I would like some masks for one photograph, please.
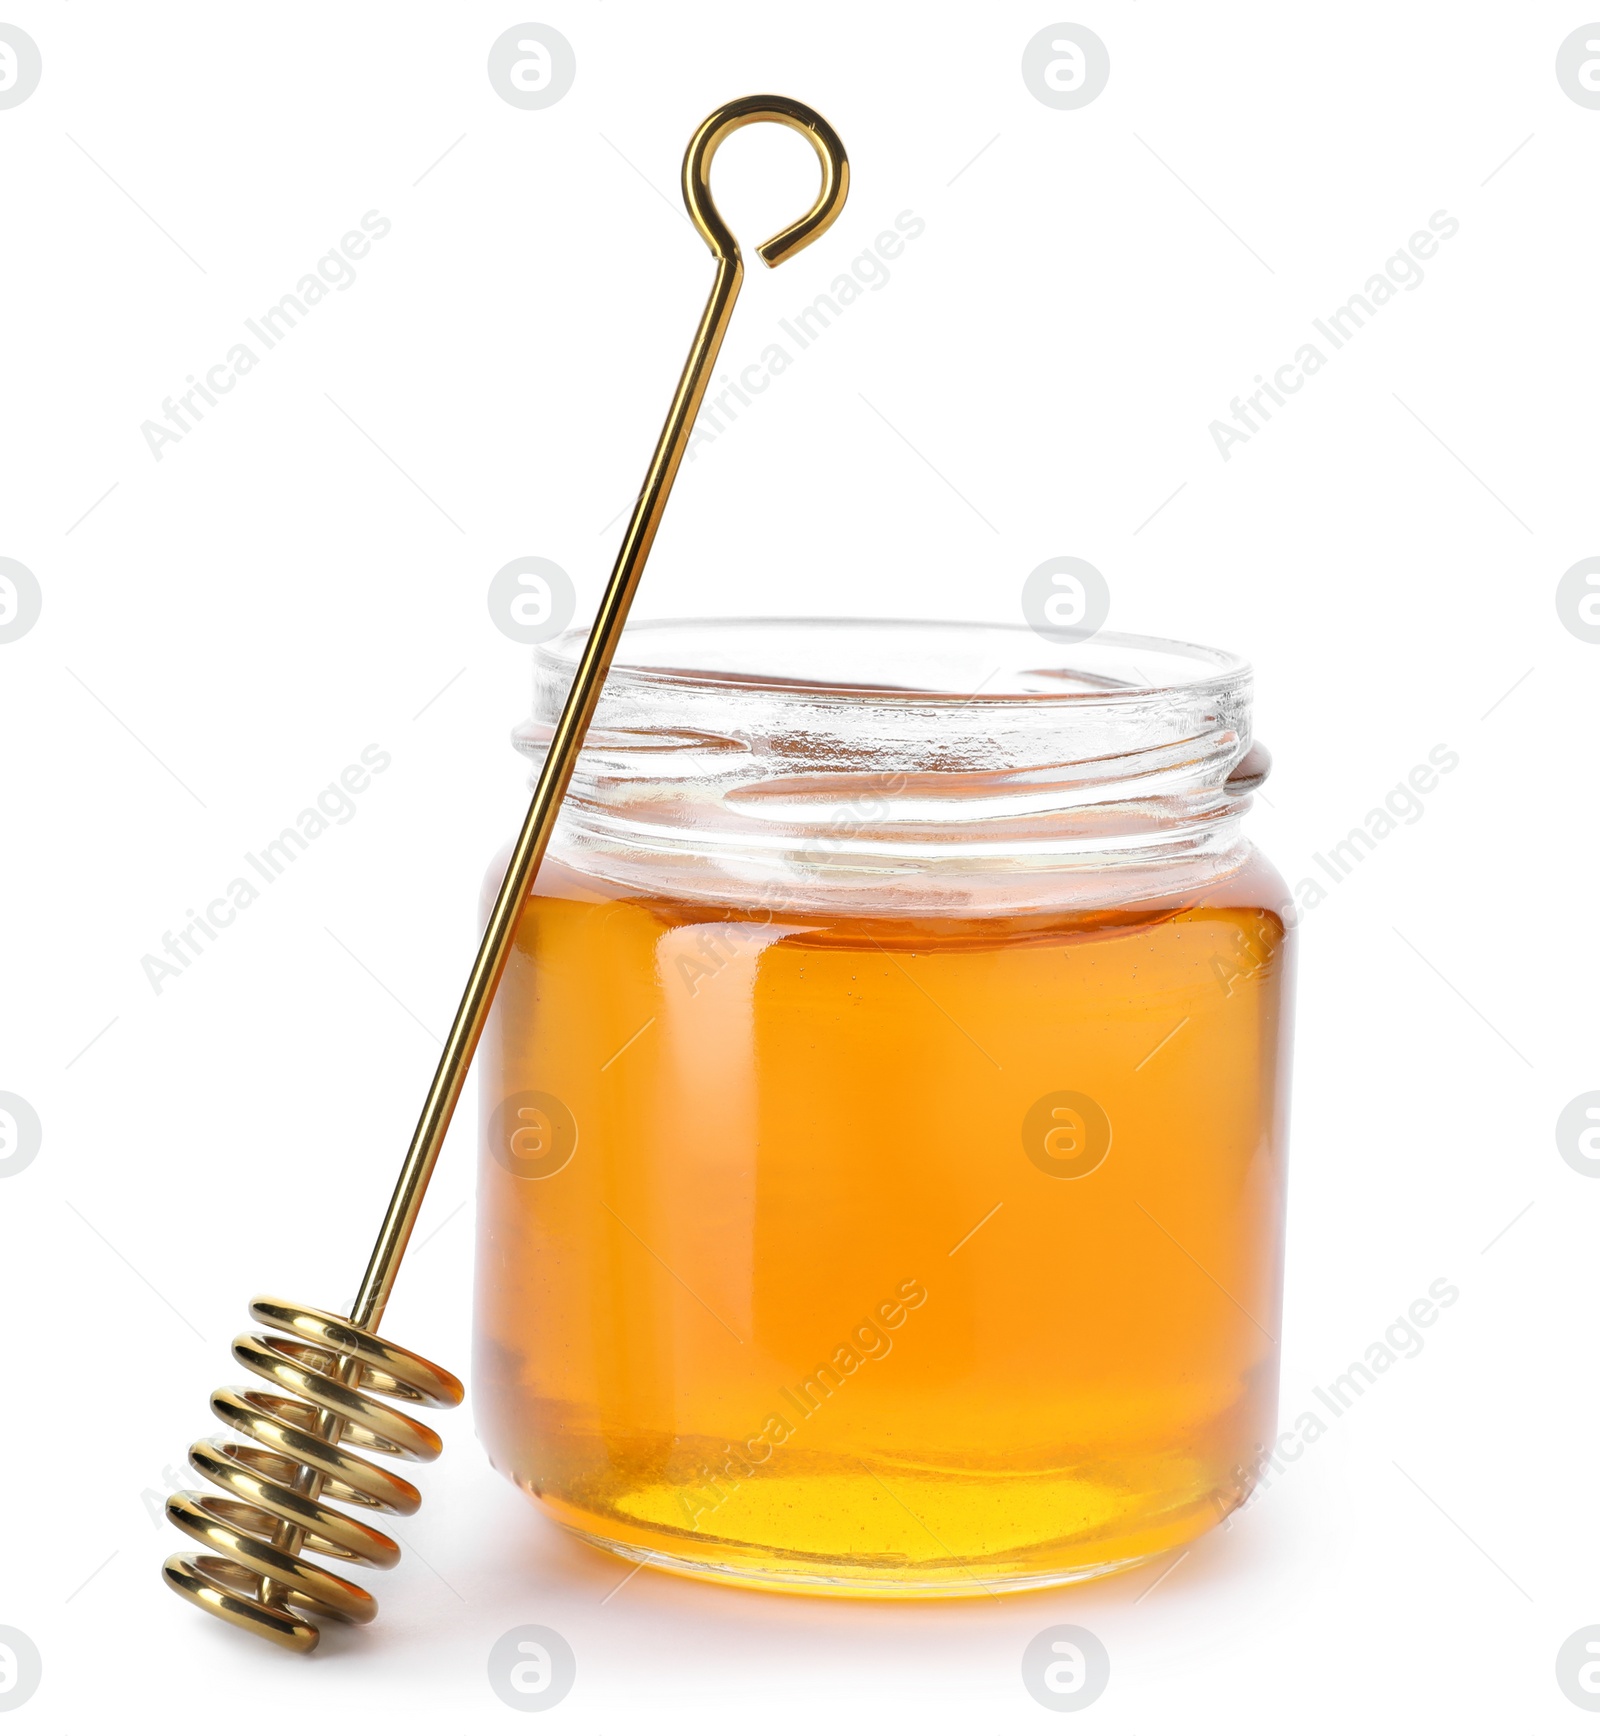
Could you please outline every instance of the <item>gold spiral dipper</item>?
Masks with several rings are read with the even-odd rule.
[[[212,1394],[212,1412],[246,1441],[205,1440],[190,1449],[189,1464],[222,1494],[185,1492],[168,1500],[168,1518],[207,1553],[178,1553],[164,1563],[165,1579],[180,1595],[214,1615],[294,1651],[309,1652],[320,1638],[314,1617],[367,1623],[377,1612],[370,1592],[303,1557],[306,1550],[344,1564],[388,1568],[399,1559],[398,1546],[381,1532],[327,1504],[331,1501],[371,1512],[413,1513],[421,1500],[413,1485],[352,1448],[406,1461],[432,1460],[443,1448],[435,1431],[384,1401],[450,1408],[465,1396],[460,1380],[376,1334],[506,962],[519,915],[538,872],[721,346],[743,278],[740,247],[717,210],[708,185],[711,160],[727,135],[753,122],[779,122],[806,137],[822,165],[821,188],[809,212],[758,248],[767,266],[777,266],[828,230],[843,207],[850,177],[845,149],[831,126],[810,107],[788,98],[759,94],[722,105],[702,123],[686,150],[681,182],[688,213],[716,260],[715,280],[559,721],[351,1312],[347,1317],[262,1296],[251,1302],[251,1317],[264,1329],[234,1339],[234,1359],[278,1391],[226,1387]]]

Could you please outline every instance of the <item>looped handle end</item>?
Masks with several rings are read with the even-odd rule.
[[[699,126],[686,152],[682,174],[683,195],[691,220],[719,261],[739,262],[739,245],[716,208],[709,186],[710,163],[723,140],[741,127],[759,122],[776,122],[802,134],[817,153],[823,176],[816,201],[805,215],[761,244],[757,251],[769,267],[775,267],[819,237],[833,224],[843,207],[849,188],[849,165],[844,146],[831,125],[808,105],[778,95],[753,95],[720,106]]]

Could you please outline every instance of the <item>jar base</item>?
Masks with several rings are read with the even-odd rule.
[[[835,1572],[743,1563],[712,1563],[631,1544],[561,1524],[561,1530],[600,1551],[636,1565],[735,1589],[815,1597],[879,1600],[921,1600],[969,1598],[1043,1591],[1130,1571],[1171,1552],[1166,1548],[1124,1559],[1078,1567],[992,1577],[952,1568],[949,1578],[880,1578],[842,1568]]]
[[[1110,1538],[1101,1539],[1101,1554],[1085,1539],[1061,1539],[1000,1557],[914,1561],[882,1557],[858,1560],[792,1551],[767,1545],[648,1531],[625,1522],[609,1530],[607,1518],[519,1484],[546,1517],[573,1538],[629,1563],[733,1588],[822,1597],[882,1600],[950,1599],[1041,1591],[1130,1571],[1170,1555],[1221,1523],[1238,1500],[1210,1500],[1164,1516],[1125,1537],[1119,1552]]]

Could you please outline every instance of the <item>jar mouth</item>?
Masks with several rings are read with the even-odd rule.
[[[1105,898],[1104,869],[1152,887],[1206,880],[1239,858],[1248,779],[1227,785],[1250,746],[1251,667],[1234,654],[1172,640],[1106,632],[1060,644],[1024,625],[865,619],[715,618],[639,623],[625,630],[552,839],[552,853],[573,867],[644,890],[737,901],[742,892],[769,908],[827,904],[912,910],[1044,908]],[[587,635],[575,630],[536,649],[534,714],[514,737],[520,750],[542,759]]]
[[[608,681],[608,689],[755,689],[852,706],[875,702],[919,708],[1059,704],[1071,706],[1223,690],[1252,676],[1249,664],[1234,653],[1181,641],[1102,631],[1081,640],[1041,633],[1023,625],[885,618],[764,617],[707,617],[638,622],[626,629]],[[563,685],[569,684],[588,635],[586,627],[566,632],[536,648],[536,665]],[[892,646],[896,681],[883,678],[884,654]]]

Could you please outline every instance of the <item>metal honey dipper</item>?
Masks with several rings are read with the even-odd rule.
[[[222,1494],[187,1492],[169,1498],[167,1517],[206,1553],[176,1553],[163,1566],[172,1589],[207,1612],[293,1651],[310,1652],[319,1640],[315,1618],[365,1623],[376,1615],[377,1603],[366,1589],[304,1558],[307,1551],[345,1565],[391,1568],[401,1553],[388,1536],[327,1503],[401,1514],[415,1512],[421,1497],[410,1483],[352,1448],[403,1461],[432,1461],[443,1449],[437,1433],[386,1401],[448,1409],[465,1396],[458,1378],[376,1334],[506,963],[517,922],[538,872],[727,329],[744,274],[740,248],[712,201],[708,176],[715,151],[734,130],[759,121],[784,124],[808,139],[821,164],[821,186],[811,210],[757,249],[768,267],[779,265],[828,230],[843,207],[850,177],[845,149],[831,126],[810,107],[786,97],[756,94],[725,104],[705,119],[689,143],[680,179],[688,214],[717,261],[714,282],[561,715],[349,1317],[258,1295],[249,1308],[260,1330],[234,1339],[234,1359],[278,1392],[226,1387],[211,1395],[212,1412],[246,1441],[203,1440],[190,1449],[189,1464]]]

